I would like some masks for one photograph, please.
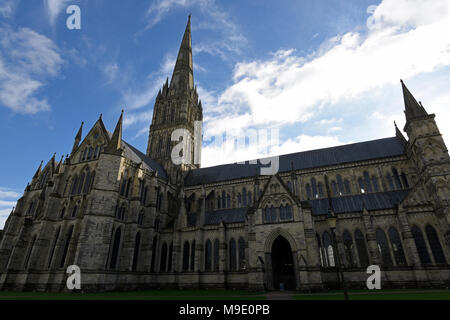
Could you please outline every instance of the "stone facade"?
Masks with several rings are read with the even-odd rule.
[[[402,82],[406,117],[405,138],[397,127],[395,137],[338,147],[280,156],[280,170],[274,175],[259,175],[260,166],[248,163],[202,168],[193,161],[197,141],[194,137],[195,121],[202,121],[202,106],[194,85],[190,27],[188,22],[170,85],[168,81],[157,95],[146,155],[122,140],[122,114],[113,133],[106,130],[100,117],[83,140],[81,124],[70,155],[57,162],[54,155],[45,166],[40,166],[5,224],[0,245],[0,290],[66,291],[67,266],[75,264],[81,268],[82,289],[87,291],[124,290],[151,288],[245,288],[256,290],[285,288],[304,291],[321,290],[338,286],[339,281],[336,265],[338,262],[350,287],[365,287],[367,277],[366,266],[376,264],[382,268],[382,287],[448,287],[450,283],[450,160],[447,149],[434,119],[412,95]],[[190,133],[189,162],[177,166],[171,161],[172,133],[177,128]],[[336,228],[331,231],[328,223],[333,216],[337,219]]]

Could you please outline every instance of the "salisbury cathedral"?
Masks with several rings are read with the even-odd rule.
[[[41,163],[6,222],[0,245],[0,290],[66,291],[67,266],[78,265],[81,271],[81,286],[84,291],[128,290],[156,288],[238,288],[253,290],[324,290],[339,286],[343,275],[348,287],[365,289],[368,265],[380,265],[382,287],[449,287],[450,280],[450,157],[434,118],[402,83],[406,123],[403,129],[406,136],[395,126],[394,136],[376,140],[279,156],[279,171],[272,175],[261,175],[261,162],[246,162],[203,168],[194,161],[194,151],[202,142],[194,138],[195,123],[203,120],[203,110],[194,84],[190,20],[186,28],[171,79],[165,83],[157,95],[145,154],[122,139],[122,113],[113,132],[107,131],[100,117],[83,139],[83,124],[76,135],[70,155],[58,161],[54,156],[45,164]],[[190,133],[189,161],[176,166],[171,159],[171,151],[176,143],[170,139],[175,129],[183,129]]]

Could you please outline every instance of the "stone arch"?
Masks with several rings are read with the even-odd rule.
[[[271,253],[273,243],[278,236],[281,236],[285,238],[289,243],[291,247],[292,253],[297,252],[298,248],[297,244],[296,244],[295,240],[289,232],[281,228],[278,228],[274,230],[267,236],[264,247],[264,252],[267,253]]]

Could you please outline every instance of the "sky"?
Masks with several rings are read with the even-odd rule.
[[[56,151],[57,160],[71,151],[75,135],[83,120],[85,135],[101,114],[107,130],[113,130],[122,109],[125,109],[123,139],[145,153],[155,97],[166,78],[170,78],[189,13],[191,17],[194,77],[204,111],[202,167],[394,136],[394,120],[402,130],[405,122],[400,78],[429,113],[435,113],[437,124],[448,146],[450,135],[450,89],[450,0],[318,0],[312,1],[226,0],[138,0],[130,1],[108,0],[0,0],[0,133],[2,138],[2,154],[0,161],[0,228],[42,160],[46,163]],[[257,146],[237,147],[228,140],[218,144],[225,131],[227,136],[246,137],[251,132],[266,132],[277,129],[279,140],[266,151]],[[66,11],[73,4],[80,8],[80,29],[69,29],[66,22],[74,11]]]

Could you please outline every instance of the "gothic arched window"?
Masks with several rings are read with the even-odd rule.
[[[366,171],[365,170],[363,174],[364,176],[364,182],[367,190],[365,191],[369,192],[373,192],[373,191],[370,179],[369,173]]]
[[[332,194],[334,197],[338,196],[338,192],[337,185],[335,181],[332,181],[331,185],[332,189]]]
[[[61,227],[59,227],[54,238],[54,241],[49,255],[48,264],[47,268],[50,268],[53,258],[55,249],[59,238]]]
[[[324,249],[326,252],[327,263],[326,264],[327,266],[334,267],[335,266],[334,253],[332,240],[329,233],[326,230],[323,234],[323,245]]]
[[[430,247],[432,253],[436,264],[445,264],[446,260],[439,239],[438,235],[436,231],[430,224],[425,227],[425,231]]]
[[[251,207],[252,203],[252,194],[249,190],[248,195],[248,205],[250,205]]]
[[[264,215],[264,217],[266,222],[270,222],[270,217],[271,211],[269,207],[266,207],[264,210],[265,217]]]
[[[62,268],[65,266],[66,258],[71,240],[73,231],[73,225],[72,225],[69,230],[67,235],[66,238],[65,244],[63,248],[63,253],[61,258],[60,265],[59,267]]]
[[[151,262],[151,266],[150,270],[151,272],[155,272],[156,257],[157,251],[157,236],[155,236],[153,237],[152,246],[152,251]]]
[[[72,211],[72,213],[71,217],[75,217],[77,215],[78,207],[79,206],[75,205]]]
[[[227,194],[226,198],[226,202],[227,206],[225,207],[230,208],[231,208],[231,198],[229,194]]]
[[[238,199],[238,207],[241,207],[242,205],[242,198],[240,193],[239,192],[237,197]]]
[[[337,179],[337,183],[338,187],[339,195],[341,195],[345,194],[344,184],[343,183],[342,177],[339,173],[336,178]]]
[[[24,268],[27,269],[28,269],[30,257],[37,237],[38,236],[34,235],[30,243],[29,244],[26,257],[24,263]]]
[[[319,259],[322,267],[327,267],[327,261],[326,256],[324,251],[320,240],[320,236],[316,233],[317,247],[318,245],[319,253]]]
[[[381,229],[379,227],[376,231],[376,238],[378,246],[378,250],[379,250],[382,261],[382,264],[386,266],[392,266],[393,264],[390,252],[388,243],[385,232]]]
[[[311,188],[309,184],[306,184],[306,188],[305,186],[306,190],[307,198],[308,200],[312,199],[312,197]]]
[[[72,182],[71,195],[75,195],[77,190],[78,182],[78,177],[79,176],[75,175]]]
[[[189,242],[187,241],[185,241],[183,248],[183,266],[182,264],[183,271],[188,271],[189,267],[190,248]]]
[[[404,188],[407,188],[408,190],[409,186],[409,185],[407,177],[405,173],[403,171],[401,174],[401,178]]]
[[[312,195],[314,199],[318,198],[317,185],[316,180],[313,176],[313,178],[311,178],[312,194]]]
[[[391,175],[388,173],[386,176],[386,177],[388,181],[389,188],[391,191],[395,189]]]
[[[226,195],[225,191],[222,191],[222,208],[226,208]]]
[[[245,268],[245,242],[243,238],[241,236],[238,241],[238,245],[239,261],[239,269],[242,270]]]
[[[232,271],[236,270],[237,265],[236,264],[236,243],[234,239],[232,238],[229,243],[229,256],[230,270]]]
[[[212,259],[211,255],[212,247],[211,241],[208,239],[205,244],[205,271],[211,271],[212,265]]]
[[[86,175],[84,184],[83,193],[85,194],[89,193],[90,189],[91,181],[90,182],[91,178],[91,175],[89,169],[86,170]]]
[[[431,259],[428,251],[426,245],[422,232],[419,227],[418,228],[415,224],[411,229],[411,230],[415,243],[418,253],[420,259],[422,264],[429,264],[431,263]]]
[[[132,271],[136,271],[137,269],[139,253],[140,245],[140,233],[139,231],[136,235],[135,239],[135,243],[133,255]]]
[[[361,194],[364,194],[365,192],[364,183],[362,178],[360,177],[358,180],[358,182],[360,189]]]
[[[168,260],[168,265],[167,270],[170,271],[172,270],[172,264],[173,248],[173,243],[171,242],[169,247]]]
[[[217,238],[214,242],[214,270],[217,271],[219,270],[219,262],[220,258],[219,251],[220,247],[219,246],[219,241]]]
[[[396,168],[394,168],[396,167],[392,168],[392,171],[394,179],[395,184],[397,189],[402,189],[401,180],[400,182],[400,177]]]
[[[394,256],[395,261],[397,265],[406,265],[406,260],[399,233],[398,232],[396,228],[392,227],[391,227],[388,232]]]
[[[352,268],[355,264],[354,265],[353,246],[353,240],[351,235],[346,229],[343,234],[343,241],[345,250],[345,254],[348,265],[348,267]]]
[[[372,180],[372,184],[375,192],[379,192],[380,190],[378,180],[376,176],[374,174],[371,179]]]
[[[280,209],[279,207],[280,213],[280,220],[285,220],[286,218],[286,210],[285,206],[281,205]]]
[[[288,205],[286,207],[286,218],[287,220],[291,220],[293,217],[293,213],[292,206]]]
[[[320,182],[318,184],[318,190],[319,198],[323,198],[324,196],[324,189],[323,184],[324,183]]]
[[[369,259],[366,246],[366,241],[365,241],[363,233],[358,229],[356,229],[354,233],[355,241],[361,268],[362,267],[367,267],[369,264]]]
[[[345,179],[344,182],[345,195],[346,194],[351,194],[351,190],[349,181],[347,180],[349,179]]]
[[[161,272],[165,272],[166,271],[167,263],[167,244],[165,243],[163,243],[161,250],[160,267],[159,269]]]
[[[277,215],[276,208],[273,206],[271,206],[271,222],[275,222],[277,219]]]
[[[245,187],[244,186],[242,193],[243,205],[244,207],[247,206],[247,191]]]
[[[196,253],[195,240],[194,240],[191,245],[191,257],[190,270],[193,271],[194,271],[195,267],[195,255]]]

